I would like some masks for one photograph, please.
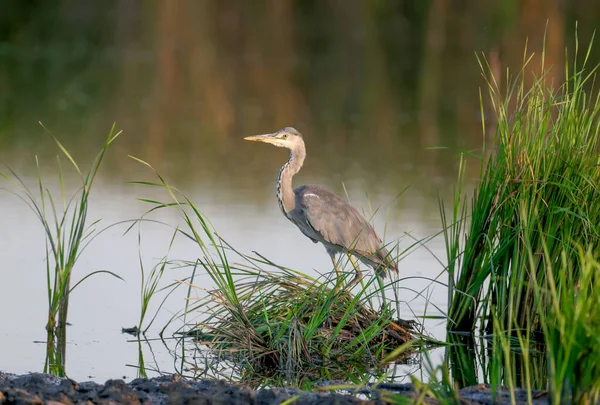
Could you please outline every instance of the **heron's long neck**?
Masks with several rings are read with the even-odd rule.
[[[292,177],[298,172],[302,166],[306,155],[304,145],[301,144],[291,152],[289,160],[281,167],[279,174],[277,185],[277,198],[281,209],[285,215],[295,208],[295,196],[292,185]]]

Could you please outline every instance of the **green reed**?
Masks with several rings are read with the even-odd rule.
[[[553,405],[569,404],[586,405],[597,404],[600,397],[600,313],[597,309],[600,305],[600,264],[598,252],[576,246],[573,251],[562,251],[560,263],[546,265],[547,276],[541,284],[533,280],[531,286],[535,299],[535,308],[539,313],[538,324],[517,325],[518,317],[510,318],[511,328],[506,328],[501,319],[493,318],[494,334],[481,339],[481,353],[477,352],[471,335],[451,334],[444,363],[433,367],[426,354],[423,364],[429,377],[422,382],[412,378],[414,393],[410,399],[401,394],[380,392],[380,397],[393,404],[424,404],[428,403],[461,404],[466,402],[460,389],[475,386],[482,383],[490,385],[489,400],[493,402],[534,404],[541,400]],[[538,266],[538,254],[530,250],[525,255],[527,271],[534,272]],[[544,260],[551,260],[550,251],[544,248],[543,255]]]
[[[513,317],[509,320],[514,326],[509,329],[505,328],[500,319],[495,318],[490,354],[489,367],[483,369],[494,392],[501,386],[508,387],[511,401],[515,402],[514,389],[520,387],[525,391],[528,403],[532,403],[537,395],[547,396],[549,404],[576,404],[587,405],[597,403],[600,396],[600,337],[600,312],[596,311],[600,303],[600,265],[597,251],[574,246],[572,251],[561,251],[559,263],[552,263],[552,254],[549,249],[543,249],[542,256],[547,264],[545,268],[547,275],[541,283],[534,279],[529,286],[533,291],[535,308],[539,315],[535,320],[540,322],[533,325],[528,318],[526,325],[517,325],[519,318]],[[529,250],[525,255],[528,271],[533,272],[538,268],[539,253]],[[534,333],[535,329],[540,329],[539,336]]]
[[[548,312],[541,324],[547,353],[549,398],[552,404],[597,404],[600,396],[600,314],[598,310],[600,303],[600,264],[597,251],[592,245],[585,248],[579,247],[561,255],[561,260],[555,267],[547,266],[548,276],[545,284],[534,284],[538,310]],[[546,249],[543,254],[546,260],[550,254]],[[535,264],[534,254],[530,254],[530,260]],[[545,307],[550,301],[550,309]],[[577,269],[576,276],[572,269]]]
[[[512,328],[506,328],[500,319],[493,318],[494,331],[487,346],[487,365],[482,361],[480,365],[483,373],[483,382],[491,385],[493,395],[497,401],[501,389],[505,389],[504,398],[515,404],[517,400],[515,389],[522,388],[521,401],[532,404],[537,397],[547,398],[548,403],[555,405],[566,404],[590,405],[598,403],[600,396],[600,314],[597,309],[600,304],[600,264],[597,251],[575,246],[572,251],[562,251],[559,263],[548,264],[545,269],[547,274],[542,283],[533,280],[531,286],[535,299],[535,307],[539,314],[539,325],[528,322],[524,327],[516,324],[518,317],[511,318]],[[442,380],[435,390],[431,390],[427,396],[445,402],[456,400],[457,389],[480,382],[475,376],[465,385],[460,377],[473,371],[468,361],[472,359],[472,352],[459,357],[451,353],[448,361],[453,374],[451,380]],[[538,254],[530,250],[525,255],[528,271],[535,271],[538,266]],[[444,365],[431,372],[432,380],[427,386],[436,385],[437,379],[435,374],[443,371]],[[544,249],[542,258],[550,263],[551,255],[549,249]],[[539,328],[539,334],[534,333],[534,328]]]
[[[140,315],[137,327],[137,333],[145,335],[148,330],[154,322],[166,299],[181,285],[177,282],[173,282],[165,286],[159,288],[162,278],[170,263],[168,259],[168,256],[174,244],[178,231],[177,227],[173,232],[168,248],[167,252],[152,268],[149,273],[145,269],[141,255],[141,225],[144,221],[143,218],[133,224],[138,223],[138,243],[139,247],[138,254],[141,274],[140,291]],[[150,308],[150,304],[158,293],[167,291],[150,321],[144,326],[144,322]]]
[[[576,44],[575,54],[565,67],[566,75],[563,83],[549,83],[542,53],[540,76],[530,76],[529,58],[525,60],[523,70],[513,79],[507,74],[507,90],[502,95],[495,77],[487,76],[488,89],[496,123],[495,146],[486,161],[482,159],[479,179],[472,200],[462,198],[466,161],[462,158],[452,209],[448,216],[442,202],[441,208],[449,271],[449,329],[457,331],[484,331],[491,334],[489,363],[483,366],[484,378],[495,390],[502,385],[510,388],[510,401],[515,402],[514,388],[521,387],[527,394],[527,402],[532,403],[536,392],[547,389],[550,404],[584,404],[597,403],[600,393],[599,341],[600,323],[598,278],[600,274],[599,256],[600,190],[599,136],[600,132],[600,95],[594,88],[597,66],[589,67],[590,48],[581,56]],[[465,359],[451,358],[451,366],[458,372]],[[483,59],[480,64],[485,74],[490,70]],[[472,368],[468,381],[473,382]]]
[[[545,285],[549,266],[559,267],[564,251],[575,264],[571,270],[576,281],[579,277],[577,245],[589,247],[595,252],[600,246],[598,227],[600,216],[600,175],[598,153],[600,126],[600,106],[598,93],[592,90],[596,67],[588,68],[589,49],[583,57],[576,52],[571,66],[567,65],[565,83],[553,85],[547,81],[542,54],[542,74],[538,77],[530,76],[527,59],[519,75],[512,81],[507,74],[509,86],[502,95],[493,77],[488,77],[488,88],[497,126],[494,149],[487,160],[482,160],[480,177],[471,201],[462,200],[460,186],[456,189],[451,218],[447,218],[442,204],[442,213],[448,257],[450,294],[448,329],[472,332],[478,325],[482,330],[493,331],[493,318],[506,330],[529,327],[540,330],[541,319],[551,304],[538,305],[534,285]],[[527,254],[534,251],[533,266]],[[482,61],[482,69],[487,72],[488,66]],[[460,174],[464,177],[464,164]]]
[[[48,302],[47,335],[47,347],[44,371],[61,376],[65,376],[66,338],[66,328],[70,293],[80,284],[92,275],[104,273],[120,278],[117,274],[105,270],[95,271],[85,276],[72,287],[71,279],[75,265],[81,253],[94,236],[98,220],[88,226],[87,221],[90,193],[108,147],[122,132],[115,132],[114,124],[103,146],[87,173],[83,173],[74,159],[63,145],[53,136],[54,140],[62,153],[68,160],[79,176],[81,183],[80,188],[69,198],[65,188],[61,159],[57,157],[57,173],[60,186],[60,194],[58,198],[45,186],[37,155],[36,164],[38,171],[37,190],[32,190],[19,175],[7,166],[7,172],[0,175],[14,186],[17,191],[11,191],[30,207],[42,225],[45,235],[46,273]]]

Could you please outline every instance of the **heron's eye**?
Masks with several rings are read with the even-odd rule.
[[[282,136],[283,139],[287,139],[288,138],[288,134],[285,134],[285,132]]]

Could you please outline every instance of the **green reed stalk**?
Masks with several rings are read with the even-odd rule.
[[[521,387],[526,391],[528,403],[533,403],[534,391],[548,391],[548,402],[553,405],[568,404],[588,405],[597,403],[600,398],[600,324],[600,313],[597,309],[600,304],[600,271],[599,252],[574,246],[573,251],[562,251],[559,263],[552,263],[551,249],[544,249],[542,254],[547,274],[541,283],[534,278],[531,283],[539,324],[533,324],[528,321],[524,330],[516,326],[509,332],[499,320],[495,317],[490,378],[493,390],[502,385],[510,388]],[[525,256],[530,272],[538,269],[539,254],[530,250]],[[531,339],[534,327],[541,329],[541,343]]]
[[[550,303],[538,307],[533,284],[544,285],[548,276],[547,268],[560,264],[563,251],[576,264],[571,270],[576,281],[579,277],[578,256],[574,247],[578,245],[600,249],[600,188],[600,175],[598,154],[600,134],[600,96],[591,89],[596,68],[587,68],[589,49],[579,66],[581,56],[576,53],[571,66],[567,65],[565,82],[554,88],[545,78],[547,72],[542,58],[542,74],[527,85],[529,59],[517,78],[508,87],[505,94],[500,94],[493,77],[488,79],[488,88],[497,126],[495,141],[496,147],[487,161],[482,161],[481,176],[469,206],[456,195],[454,203],[453,225],[445,224],[450,278],[454,286],[450,303],[448,328],[452,330],[471,331],[480,323],[481,328],[493,331],[493,318],[508,331],[529,326],[538,331],[543,314],[539,308],[550,308]],[[529,265],[528,251],[534,252],[534,266]],[[490,69],[481,61],[482,70]]]
[[[38,170],[38,197],[13,170],[7,167],[9,174],[0,173],[0,175],[16,187],[21,193],[15,192],[34,212],[44,228],[46,247],[46,271],[48,302],[47,339],[47,350],[44,371],[61,376],[65,376],[66,342],[66,328],[70,293],[81,283],[94,274],[107,273],[119,278],[116,274],[104,270],[92,272],[81,279],[75,286],[70,286],[73,269],[87,241],[92,239],[97,221],[88,226],[87,219],[90,193],[95,179],[109,145],[122,133],[116,132],[114,124],[103,146],[88,172],[84,175],[76,162],[63,145],[53,136],[54,140],[61,151],[78,173],[81,180],[81,186],[77,192],[67,200],[62,167],[58,158],[58,174],[60,185],[60,201],[62,201],[62,210],[57,204],[50,190],[45,187],[37,156],[36,163]]]
[[[141,233],[138,227],[138,242],[140,249],[138,253],[141,273],[140,306],[140,315],[137,328],[139,334],[145,334],[156,318],[158,312],[168,297],[180,284],[176,282],[160,288],[159,287],[160,282],[169,263],[168,259],[168,255],[172,247],[179,232],[177,228],[174,231],[169,244],[167,253],[152,269],[148,275],[145,270],[141,255]],[[146,326],[143,325],[151,302],[157,293],[165,290],[170,290],[166,295],[152,318]],[[138,226],[141,226],[143,219],[138,222]]]
[[[549,399],[551,404],[597,404],[600,397],[600,316],[600,266],[598,251],[591,246],[585,249],[579,246],[572,252],[563,251],[560,262],[554,267],[547,266],[548,276],[543,283],[535,283],[536,305],[539,311],[546,314],[542,319],[541,325],[547,350]],[[545,260],[549,259],[550,251],[546,249],[543,254]],[[530,254],[531,264],[535,265],[534,255]],[[577,275],[572,271],[577,268]],[[546,308],[549,301],[550,309]]]

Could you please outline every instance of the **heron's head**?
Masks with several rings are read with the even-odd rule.
[[[285,127],[276,132],[271,134],[267,134],[251,136],[246,137],[243,139],[250,141],[262,142],[272,144],[279,147],[284,147],[292,150],[296,150],[300,145],[304,145],[303,141],[302,136],[299,131],[294,128],[290,127]]]

